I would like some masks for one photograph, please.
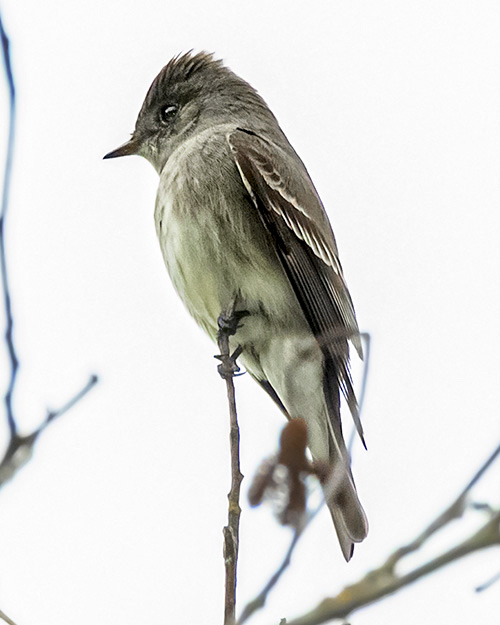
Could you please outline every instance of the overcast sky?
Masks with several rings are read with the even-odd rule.
[[[354,473],[370,523],[370,534],[348,565],[342,559],[328,513],[321,513],[302,540],[291,568],[254,624],[272,625],[303,612],[357,578],[420,530],[450,502],[498,442],[500,218],[500,3],[492,1],[420,1],[220,2],[3,0],[1,7],[10,38],[18,92],[18,129],[7,237],[17,344],[21,365],[14,405],[24,432],[36,426],[48,408],[61,406],[95,371],[102,381],[89,396],[42,436],[33,461],[0,494],[0,608],[20,625],[221,623],[223,598],[222,527],[226,520],[229,483],[228,424],[225,391],[212,356],[217,351],[189,317],[170,284],[155,236],[153,213],[157,176],[150,164],[138,157],[102,162],[102,156],[128,138],[150,81],[174,54],[191,49],[212,51],[260,91],[308,168],[330,216],[361,329],[372,334],[372,359],[364,419],[368,451],[355,448]],[[242,437],[243,503],[238,606],[253,597],[278,563],[291,536],[277,525],[268,509],[249,510],[245,500],[250,478],[262,458],[274,450],[284,418],[247,375],[236,380]],[[477,596],[472,589],[500,570],[498,549],[465,560],[353,616],[352,624],[488,623],[500,610],[499,587]],[[483,518],[472,514],[421,555],[427,557],[475,527]],[[479,487],[476,497],[498,505],[498,467]],[[2,88],[2,141],[6,136],[6,87]],[[0,360],[2,386],[8,382],[8,363],[4,350]]]

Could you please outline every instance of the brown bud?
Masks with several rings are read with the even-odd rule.
[[[306,456],[306,452],[308,437],[306,421],[300,418],[290,420],[283,430],[280,439],[280,448],[277,460],[278,464],[282,464],[287,467],[291,473],[296,474],[302,471],[309,472],[311,469],[310,464]]]

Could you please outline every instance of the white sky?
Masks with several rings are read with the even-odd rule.
[[[102,156],[128,138],[147,88],[161,67],[176,53],[193,48],[213,51],[262,93],[305,162],[329,212],[362,329],[372,333],[373,357],[364,419],[369,452],[356,448],[354,473],[370,522],[370,534],[348,565],[343,562],[327,512],[315,521],[298,549],[293,565],[254,624],[271,625],[300,613],[379,563],[390,550],[413,536],[452,499],[498,442],[499,329],[500,3],[459,1],[211,2],[3,0],[3,16],[10,35],[19,96],[18,135],[7,236],[18,349],[22,364],[14,404],[24,429],[37,425],[47,406],[58,407],[84,384],[91,371],[102,377],[93,393],[44,435],[33,460],[0,495],[0,607],[20,625],[222,623],[223,582],[222,535],[229,484],[228,423],[224,386],[216,374],[215,349],[185,312],[168,279],[154,234],[153,213],[157,176],[151,166],[137,157],[103,163]],[[356,615],[353,624],[487,623],[500,609],[499,586],[479,596],[472,589],[500,570],[498,549],[466,560]],[[268,509],[250,511],[243,505],[238,605],[253,597],[278,562],[289,539],[288,531],[276,527]],[[273,451],[283,419],[261,390],[245,375],[237,381],[245,492],[261,458]],[[480,487],[478,497],[498,504],[499,468]],[[6,97],[3,89],[1,142],[6,135]],[[8,377],[6,356],[1,354],[1,386]],[[468,531],[482,520],[473,516],[464,523]]]

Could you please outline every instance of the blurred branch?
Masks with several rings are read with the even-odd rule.
[[[276,571],[271,577],[257,597],[246,605],[236,625],[242,625],[257,611],[264,607],[269,594],[278,582],[283,574],[290,564],[293,552],[299,540],[303,530],[295,528],[292,540],[284,559]]]
[[[240,470],[240,461],[239,450],[240,436],[237,418],[234,383],[233,378],[240,370],[235,361],[241,353],[241,347],[237,348],[233,354],[230,353],[229,337],[236,333],[240,319],[248,313],[235,311],[236,297],[228,311],[221,313],[218,321],[219,329],[217,338],[220,355],[216,357],[222,362],[218,367],[219,374],[225,380],[230,416],[230,446],[231,468],[231,487],[228,497],[228,524],[223,528],[224,544],[223,551],[225,566],[225,590],[224,625],[231,625],[235,622],[237,566],[239,546],[239,523],[241,511],[239,503],[240,489],[243,476]]]
[[[48,411],[46,417],[40,426],[29,435],[21,436],[16,433],[11,437],[3,458],[0,462],[0,488],[16,474],[32,457],[35,444],[39,436],[49,424],[69,410],[85,396],[98,381],[97,376],[92,375],[86,385],[72,398],[58,410],[54,411]]]
[[[360,334],[360,336],[364,343],[364,352],[363,373],[359,398],[359,412],[360,420],[362,417],[364,404],[365,400],[368,377],[369,373],[371,349],[371,336],[369,332],[364,332]],[[350,434],[347,447],[349,455],[352,459],[352,452],[355,438],[357,437],[357,432],[355,427],[353,427]]]
[[[499,581],[500,581],[500,571],[487,581],[481,584],[474,589],[478,593],[482,592],[488,589],[493,585]]]
[[[12,438],[16,435],[17,430],[12,407],[12,398],[19,364],[13,340],[13,321],[6,260],[5,239],[5,220],[7,212],[9,199],[15,132],[15,87],[11,64],[9,48],[9,40],[4,29],[2,19],[0,14],[0,31],[5,71],[9,94],[9,127],[3,183],[2,199],[0,215],[0,261],[3,291],[3,297],[6,316],[6,329],[5,338],[8,350],[11,371],[9,383],[5,398],[9,430]]]
[[[343,469],[333,471],[331,466],[323,461],[310,461],[306,455],[307,437],[307,425],[303,419],[292,419],[283,429],[280,439],[280,448],[277,454],[263,462],[249,490],[248,496],[251,506],[260,505],[266,499],[284,500],[285,505],[278,513],[278,519],[282,525],[291,525],[294,529],[293,538],[283,561],[256,598],[246,605],[236,625],[242,625],[257,611],[264,607],[268,596],[290,564],[293,553],[299,539],[326,502],[335,496],[342,484]],[[309,476],[316,476],[323,488],[323,499],[313,511],[308,513],[305,479]]]
[[[2,199],[0,214],[0,265],[2,284],[2,290],[6,321],[5,341],[7,346],[10,368],[10,375],[5,398],[6,413],[10,438],[4,457],[0,462],[0,489],[31,458],[36,441],[47,425],[66,412],[76,404],[97,382],[97,376],[92,375],[86,385],[71,399],[57,411],[49,411],[44,421],[35,431],[26,436],[19,436],[13,406],[13,398],[19,364],[13,336],[14,321],[12,311],[7,265],[5,242],[5,222],[9,200],[15,133],[15,86],[11,64],[9,40],[3,26],[3,22],[0,13],[0,33],[5,71],[9,94],[9,129],[3,183]],[[0,613],[1,617],[5,620],[4,615]]]
[[[461,518],[466,508],[468,493],[500,454],[500,444],[477,472],[460,494],[416,539],[394,551],[381,566],[369,572],[359,581],[343,589],[337,596],[325,599],[313,610],[298,618],[287,622],[287,625],[316,625],[335,619],[344,619],[359,608],[367,606],[393,593],[423,577],[471,553],[500,544],[500,511],[491,509],[488,512],[489,519],[481,528],[472,535],[440,555],[402,575],[397,574],[396,565],[407,555],[419,549],[434,534],[456,519]]]
[[[0,618],[4,621],[9,625],[16,625],[9,617],[0,610]]]
[[[364,361],[363,374],[359,399],[359,411],[361,415],[363,408],[365,399],[367,383],[369,372],[370,363],[371,347],[371,334],[368,332],[364,332],[360,334],[361,338],[364,342]]]

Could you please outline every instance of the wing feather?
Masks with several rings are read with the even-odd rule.
[[[332,230],[321,202],[305,169],[299,169],[300,161],[288,158],[286,152],[248,130],[238,129],[228,135],[229,145],[242,180],[254,203],[266,228],[277,243],[277,253],[307,320],[325,355],[325,362],[331,363],[337,373],[338,385],[346,398],[361,439],[363,435],[350,375],[347,341],[351,341],[362,358],[361,343],[353,306],[343,275]],[[340,422],[332,425],[337,431],[340,426]]]

